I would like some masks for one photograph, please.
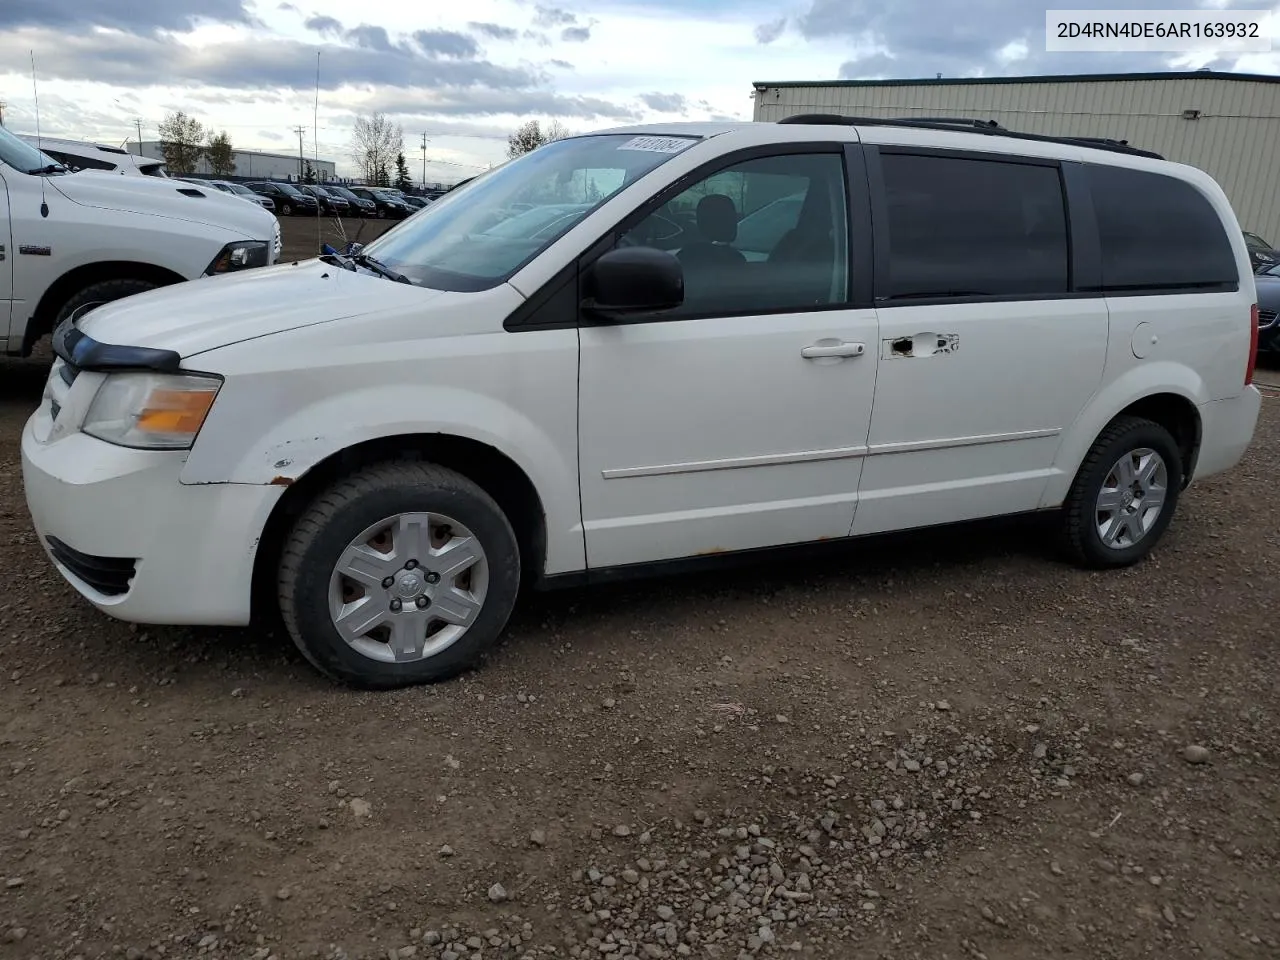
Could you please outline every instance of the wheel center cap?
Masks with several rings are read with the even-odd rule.
[[[425,575],[418,569],[408,571],[403,571],[397,577],[394,589],[395,595],[404,600],[413,600],[424,591],[426,584]]]
[[[1123,498],[1123,505],[1127,508],[1133,505],[1135,497],[1132,491],[1125,491]]]

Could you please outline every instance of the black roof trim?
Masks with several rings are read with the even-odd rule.
[[[1019,132],[1001,127],[991,122],[984,123],[962,118],[951,120],[940,118],[929,120],[860,117],[831,114],[796,114],[777,120],[781,124],[844,125],[849,126],[891,126],[965,133],[1077,146],[1161,160],[1166,159],[1158,153],[1130,146],[1127,141],[1102,138],[1057,136]]]
[[[1280,75],[1251,74],[1237,72],[1200,70],[1196,71],[1177,71],[1011,76],[973,78],[913,78],[854,80],[848,79],[830,80],[753,82],[754,89],[817,87],[876,87],[976,85],[1088,82],[1145,81],[1179,79],[1202,79],[1271,83],[1280,83]]]

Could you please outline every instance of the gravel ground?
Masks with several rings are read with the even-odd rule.
[[[1252,452],[1235,472],[1192,488],[1166,541],[1149,561],[1124,573],[1086,574],[1053,559],[1040,523],[1002,523],[865,542],[817,563],[777,559],[737,572],[528,598],[487,666],[447,685],[382,694],[352,692],[321,681],[281,638],[236,631],[132,628],[97,615],[54,575],[31,534],[22,498],[17,436],[43,384],[41,363],[8,361],[0,365],[0,524],[10,559],[0,675],[0,958],[509,958],[820,957],[824,958],[1275,957],[1280,954],[1280,739],[1276,613],[1280,392],[1271,391]]]
[[[358,240],[363,243],[373,240],[398,222],[393,220],[321,217],[280,217],[283,245],[280,261],[313,257],[318,254],[322,244],[327,242],[341,251],[347,240]]]

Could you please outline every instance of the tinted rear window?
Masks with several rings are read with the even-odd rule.
[[[1063,293],[1069,289],[1069,259],[1064,196],[1059,172],[1055,166],[922,155],[884,153],[881,158],[887,203],[889,250],[889,288],[877,293],[890,299],[965,296],[1033,297]]]
[[[1233,250],[1220,218],[1207,198],[1191,184],[1172,176],[1105,165],[1090,165],[1089,176],[1100,237],[1103,291],[1151,291],[1235,287],[1239,278]]]

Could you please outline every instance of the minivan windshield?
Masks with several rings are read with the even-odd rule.
[[[693,137],[605,134],[574,137],[545,144],[472,182],[465,190],[447,194],[365,247],[366,253],[416,284],[449,291],[477,291],[504,281],[617,192],[698,141]]]
[[[53,159],[11,133],[5,127],[0,127],[0,161],[21,172],[31,174],[38,174],[44,172],[65,172],[65,167]]]

